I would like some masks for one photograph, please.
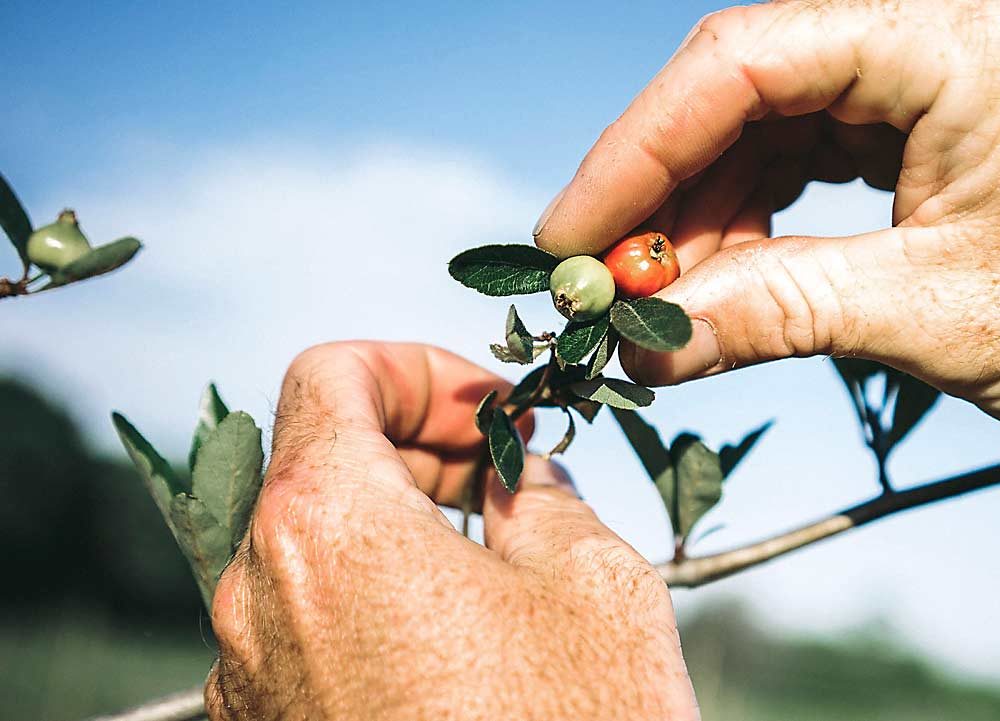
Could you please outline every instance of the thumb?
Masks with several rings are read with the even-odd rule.
[[[494,474],[489,480],[483,509],[485,544],[513,565],[540,572],[547,576],[572,575],[581,562],[598,554],[616,555],[620,551],[623,558],[638,564],[646,563],[636,552],[600,521],[592,510],[578,495],[567,473],[558,465],[535,456],[528,456],[518,491],[512,495],[504,489]]]
[[[918,239],[923,246],[933,241],[934,228],[893,228],[883,231],[845,238],[788,237],[741,243],[710,256],[657,295],[684,308],[693,321],[693,336],[686,348],[674,353],[656,353],[625,343],[620,351],[623,368],[635,381],[649,385],[667,385],[765,361],[795,356],[828,355],[860,355],[909,371],[923,367],[931,348],[921,348],[916,339],[927,341],[926,324],[917,314],[928,305],[926,282],[922,284],[908,257],[907,244]]]

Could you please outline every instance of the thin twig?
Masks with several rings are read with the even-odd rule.
[[[1000,463],[990,467],[876,498],[844,510],[817,522],[745,547],[704,557],[686,558],[679,563],[671,562],[656,567],[667,584],[676,588],[693,588],[721,579],[803,547],[843,532],[900,512],[1000,484]],[[121,714],[97,717],[88,721],[198,721],[204,718],[202,691],[199,687],[138,706]]]
[[[206,718],[203,686],[194,688],[150,701],[117,714],[94,717],[87,721],[199,721]]]
[[[664,580],[672,587],[694,588],[761,564],[805,546],[896,513],[1000,484],[1000,464],[913,488],[882,495],[872,500],[846,509],[816,522],[747,546],[703,557],[687,558],[679,562],[670,561],[657,567]]]

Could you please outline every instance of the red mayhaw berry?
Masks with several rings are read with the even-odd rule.
[[[613,275],[618,293],[621,297],[632,299],[651,296],[671,283],[679,277],[680,269],[675,250],[665,235],[657,232],[643,232],[625,237],[604,254],[602,259]]]

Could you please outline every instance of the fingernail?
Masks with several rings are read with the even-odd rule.
[[[560,488],[578,497],[579,493],[570,475],[565,467],[557,461],[551,460],[544,460],[535,456],[528,456],[525,471],[522,477],[522,484],[526,487],[555,487]]]
[[[630,374],[636,381],[651,385],[671,385],[698,376],[720,364],[721,360],[721,352],[717,336],[711,324],[701,319],[692,319],[692,336],[687,346],[680,351],[663,353],[650,351],[631,345],[631,357],[622,358],[628,365]]]
[[[721,363],[721,350],[718,338],[714,328],[710,323],[702,319],[692,319],[692,336],[687,346],[672,356],[673,372],[676,382],[697,376],[713,368]]]
[[[542,213],[535,225],[532,232],[532,237],[537,237],[542,231],[565,193],[567,188],[564,187],[550,202]]]

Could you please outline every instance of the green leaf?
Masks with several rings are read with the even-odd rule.
[[[586,379],[590,380],[598,376],[604,369],[612,357],[616,349],[619,337],[617,331],[609,327],[607,332],[588,361],[586,368]]]
[[[513,389],[507,400],[507,403],[515,406],[519,406],[528,401],[537,389],[542,380],[545,373],[545,367],[539,367],[528,373]]]
[[[576,432],[575,422],[572,415],[569,411],[564,409],[568,422],[567,428],[563,436],[557,444],[548,453],[549,457],[556,455],[563,454],[569,447],[575,438]]]
[[[44,291],[82,280],[108,273],[120,267],[132,259],[142,246],[140,241],[130,236],[96,248],[51,275],[51,281],[40,290]]]
[[[498,391],[494,389],[489,392],[480,402],[475,412],[475,422],[478,429],[485,437],[488,433],[488,430],[492,420],[495,401],[498,395]]]
[[[692,328],[690,319],[679,305],[651,297],[627,301],[617,301],[611,308],[611,323],[622,336],[638,346],[655,351],[675,351],[684,347],[691,338]]]
[[[712,508],[721,500],[723,475],[719,455],[705,446],[698,437],[688,434],[681,434],[673,443],[670,451],[676,472],[676,515],[679,523],[674,527],[675,534],[683,538],[687,538],[695,524]]]
[[[561,335],[557,339],[557,352],[563,361],[569,364],[574,364],[578,363],[599,344],[608,332],[610,321],[606,314],[594,320],[586,323],[569,322]]]
[[[617,379],[596,378],[591,380],[585,380],[572,385],[571,390],[578,396],[614,407],[628,410],[648,406],[653,402],[655,395],[653,391],[640,385]]]
[[[206,438],[229,413],[229,409],[221,398],[215,383],[209,383],[205,389],[200,400],[198,421],[193,435],[191,447],[189,453],[189,468],[193,470],[198,450]]]
[[[490,350],[494,357],[498,360],[505,363],[513,363],[524,364],[518,359],[517,359],[506,345],[493,343],[495,344],[490,344]]]
[[[32,231],[32,226],[28,215],[5,178],[0,174],[0,225],[16,249],[26,272],[30,264],[27,254],[27,244]]]
[[[231,547],[238,545],[246,529],[261,486],[263,454],[261,443],[261,431],[247,413],[240,411],[228,414],[213,432],[208,435],[198,452],[192,478],[192,495],[202,502],[229,535]]]
[[[672,528],[676,529],[678,525],[675,502],[676,494],[676,476],[671,456],[655,428],[644,420],[636,411],[619,409],[612,407],[612,412],[622,431],[640,460],[650,479],[656,487],[669,517]]]
[[[636,411],[620,409],[612,407],[612,414],[638,457],[651,480],[655,481],[665,470],[672,467],[672,461],[668,450],[655,428],[644,420]]]
[[[853,381],[862,386],[873,376],[888,370],[883,364],[862,358],[848,357],[832,358],[835,367],[845,384],[850,385]]]
[[[449,262],[449,274],[463,284],[489,296],[504,296],[537,293],[549,290],[549,277],[559,261],[556,257],[532,246],[524,245],[487,245],[460,253]]]
[[[893,370],[892,373],[897,376],[899,387],[894,407],[892,425],[888,435],[888,446],[892,447],[902,441],[906,436],[932,408],[940,396],[940,391],[905,373]]]
[[[535,360],[534,345],[534,340],[517,313],[515,306],[511,305],[508,312],[505,328],[505,337],[507,348],[514,359],[518,362],[524,364],[529,364]]]
[[[768,422],[749,433],[735,446],[728,444],[724,445],[719,452],[721,469],[724,479],[728,477],[747,454],[752,450],[755,445],[773,424],[773,420]]]
[[[229,533],[200,500],[182,493],[177,495],[172,499],[169,516],[176,540],[188,561],[196,580],[206,608],[210,610],[215,588],[222,571],[232,555]]]
[[[519,433],[510,417],[502,409],[498,408],[494,410],[493,420],[488,433],[488,441],[491,458],[500,479],[506,489],[512,494],[516,489],[524,466],[524,447]]]
[[[569,407],[575,409],[588,423],[592,423],[603,406],[601,403],[581,398],[576,398],[568,403]]]
[[[168,463],[125,417],[115,411],[112,415],[113,424],[126,451],[164,518],[173,531],[170,507],[174,496],[181,493],[190,492],[191,488],[177,476]]]

